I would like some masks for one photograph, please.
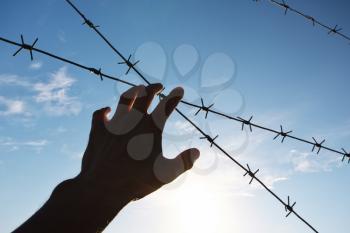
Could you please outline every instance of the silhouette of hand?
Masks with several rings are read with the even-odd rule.
[[[166,121],[183,96],[183,88],[176,88],[167,96],[163,98],[152,113],[148,115],[147,111],[154,97],[162,88],[162,84],[153,84],[146,87],[142,86],[133,87],[124,93],[121,97],[115,113],[111,120],[106,119],[110,109],[106,108],[95,111],[93,115],[92,124],[88,145],[83,157],[82,168],[80,173],[77,177],[63,181],[54,190],[48,201],[30,218],[17,229],[16,233],[25,233],[29,232],[44,233],[49,232],[54,233],[59,232],[74,233],[78,232],[91,233],[102,232],[124,206],[132,200],[141,198],[160,188],[164,184],[168,183],[193,166],[193,162],[199,157],[199,151],[193,148],[185,151],[173,159],[163,158],[162,147],[162,132]]]
[[[94,112],[88,146],[84,155],[80,177],[89,183],[89,187],[93,188],[94,192],[103,192],[108,199],[118,195],[119,198],[122,194],[128,201],[141,198],[149,194],[175,179],[181,174],[192,167],[194,162],[199,156],[199,151],[194,148],[186,150],[173,159],[168,159],[163,156],[162,147],[162,133],[166,121],[183,96],[184,90],[179,87],[172,90],[169,95],[163,98],[150,115],[147,111],[154,97],[162,88],[162,84],[152,84],[146,87],[142,85],[134,87],[128,90],[121,95],[115,114],[109,121],[106,115],[110,112],[110,108],[103,108]]]

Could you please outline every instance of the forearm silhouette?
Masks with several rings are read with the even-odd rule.
[[[172,181],[192,167],[194,162],[199,156],[199,151],[194,148],[184,151],[173,159],[168,159],[163,156],[162,147],[162,134],[166,121],[183,96],[183,89],[179,87],[172,90],[170,94],[162,99],[150,115],[147,111],[154,97],[162,88],[162,84],[152,84],[146,87],[141,85],[133,87],[122,94],[114,116],[108,121],[107,114],[111,111],[108,107],[95,111],[92,118],[92,124],[88,144],[83,158],[81,171],[77,177],[63,182],[56,187],[48,201],[36,213],[17,229],[13,233],[54,233],[58,232],[73,233],[94,233],[103,231],[123,207],[130,202],[141,198],[155,191],[164,185]]]

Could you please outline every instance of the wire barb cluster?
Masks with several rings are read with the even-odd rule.
[[[131,69],[135,69],[135,65],[136,65],[141,61],[137,60],[136,62],[132,63],[130,60],[132,55],[130,54],[127,60],[125,61],[120,62],[117,64],[124,64],[128,66],[128,68],[125,74],[125,75],[129,75],[127,74],[129,73]]]
[[[342,149],[344,153],[344,155],[342,159],[342,161],[343,163],[346,157],[348,159],[348,163],[350,163],[350,153],[348,153],[343,147]]]
[[[333,27],[321,22],[321,21],[316,19],[316,18],[305,13],[292,7],[288,4],[287,4],[285,0],[278,1],[276,0],[267,0],[270,2],[280,7],[284,10],[284,15],[287,15],[288,11],[292,12],[302,17],[311,22],[313,26],[317,25],[327,30],[329,36],[330,35],[337,35],[350,42],[350,37],[341,32],[343,30],[337,24]],[[259,2],[261,0],[252,0],[255,2]]]
[[[205,139],[210,143],[210,147],[212,147],[214,143],[214,142],[218,137],[220,135],[217,135],[213,138],[210,136],[206,134],[203,134],[205,135],[199,138],[201,139]]]
[[[94,25],[90,20],[86,19],[85,20],[82,24],[82,25],[86,25],[85,24],[91,28],[97,28],[100,26],[98,25]]]
[[[103,78],[101,68],[98,69],[98,70],[94,68],[90,68],[90,72],[100,77],[101,81],[103,81]]]
[[[203,98],[201,98],[201,105],[198,110],[195,114],[196,116],[200,111],[204,111],[205,113],[205,119],[207,119],[208,114],[210,110],[210,108],[212,108],[214,104],[208,105],[210,106],[205,106],[204,103]]]
[[[249,183],[250,185],[255,178],[256,180],[256,175],[259,171],[261,169],[257,169],[255,172],[251,172],[253,171],[251,170],[249,165],[247,163],[247,169],[249,169],[245,171],[247,172],[242,176],[246,177],[244,176],[248,175],[252,178],[251,179]]]
[[[318,142],[313,136],[312,139],[314,140],[313,149],[312,147],[312,152],[317,148],[318,148],[317,153],[318,155],[321,149],[322,149],[322,145],[325,141],[325,139],[320,142]]]
[[[250,132],[252,132],[252,124],[251,122],[253,118],[253,116],[252,116],[248,119],[250,120],[246,120],[240,117],[237,118],[242,122],[242,128],[241,126],[242,131],[244,130],[244,126],[246,125],[249,126]]]
[[[280,135],[282,138],[281,143],[283,143],[285,139],[288,135],[289,134],[293,132],[292,130],[290,131],[285,132],[284,133],[283,128],[281,124],[280,127],[281,131],[277,133],[277,134],[273,139],[273,140],[277,139]]]
[[[22,43],[20,47],[13,55],[14,56],[15,56],[23,49],[28,50],[30,53],[31,60],[33,61],[33,55],[32,51],[34,48],[34,47],[38,40],[38,38],[36,38],[34,42],[33,41],[32,45],[27,44],[24,42],[24,38],[22,34],[21,35],[21,43]]]
[[[287,200],[287,204],[285,206],[285,211],[288,212],[286,216],[287,217],[292,213],[295,211],[293,209],[296,204],[296,202],[294,202],[291,206],[290,203],[290,197],[288,196]]]

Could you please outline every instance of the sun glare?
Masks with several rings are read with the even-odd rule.
[[[224,201],[219,195],[211,190],[210,185],[203,183],[203,181],[193,180],[188,180],[175,190],[169,191],[172,192],[174,204],[172,206],[173,216],[176,216],[177,221],[179,227],[178,232],[195,232],[206,233],[221,232],[225,221],[222,217],[227,213]]]

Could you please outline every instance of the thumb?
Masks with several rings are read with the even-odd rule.
[[[177,177],[193,167],[194,162],[198,159],[200,153],[198,149],[193,148],[182,152],[176,158],[172,159],[167,159],[165,158],[161,155],[157,158],[154,164],[154,174],[157,179],[162,185],[165,184],[169,183],[176,179]]]
[[[173,159],[174,164],[180,165],[181,166],[183,171],[180,174],[192,168],[195,161],[199,158],[200,152],[199,150],[195,148],[190,148],[192,149],[188,149],[180,153],[177,157]]]

